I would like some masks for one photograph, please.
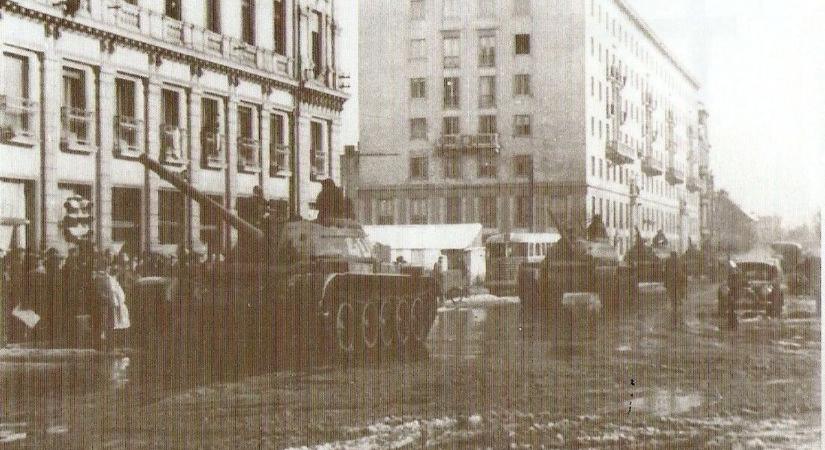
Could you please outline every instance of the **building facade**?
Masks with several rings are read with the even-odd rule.
[[[283,200],[284,214],[289,210],[313,217],[313,203],[323,178],[339,179],[340,112],[347,96],[340,88],[336,51],[338,30],[333,0],[209,0],[196,2],[173,0],[82,0],[74,14],[64,8],[72,6],[46,0],[0,0],[0,131],[0,216],[29,222],[17,243],[41,249],[66,249],[61,226],[65,198],[75,193],[94,202],[94,240],[103,248],[127,243],[145,250],[170,250],[190,237],[195,248],[225,250],[236,235],[211,212],[190,201],[134,159],[143,153],[186,175],[195,186],[243,216],[251,216],[253,187],[260,185],[268,198]]]
[[[756,226],[756,217],[744,211],[729,195],[726,190],[719,190],[713,194],[714,198],[711,225],[713,229],[713,238],[711,243],[714,253],[718,256],[728,256],[749,251],[757,243],[758,237]]]
[[[620,0],[567,0],[555,2],[519,0],[372,0],[361,4],[359,86],[363,94],[360,99],[361,133],[359,153],[358,210],[365,223],[434,223],[481,222],[488,233],[503,230],[546,230],[556,225],[581,231],[596,213],[601,215],[620,252],[628,248],[635,226],[648,238],[661,228],[682,251],[690,240],[697,244],[702,236],[701,194],[710,176],[707,113],[698,101],[699,86],[636,13]]]

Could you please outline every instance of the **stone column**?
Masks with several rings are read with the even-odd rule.
[[[261,169],[259,173],[259,184],[264,190],[264,194],[268,196],[266,188],[269,177],[270,159],[270,122],[271,106],[265,100],[260,110],[259,121],[259,130],[260,134],[259,138],[260,146],[260,165]]]
[[[337,114],[331,122],[331,131],[330,135],[331,139],[330,148],[331,157],[330,159],[329,176],[335,181],[337,185],[341,186],[341,156],[343,153],[343,145],[341,136],[342,122],[339,114]]]
[[[238,156],[237,149],[238,127],[238,115],[237,111],[239,102],[235,86],[231,88],[230,94],[227,103],[227,109],[226,113],[227,123],[226,133],[227,141],[225,156],[227,165],[226,170],[226,180],[224,200],[224,205],[231,211],[236,212],[237,179],[238,171]],[[226,239],[223,241],[227,243],[227,249],[231,248],[237,241],[237,230],[230,227],[227,232]]]
[[[161,125],[161,83],[156,75],[152,74],[146,86],[146,153],[150,157],[159,161],[160,155],[160,139],[159,132]],[[149,249],[156,249],[159,244],[159,231],[158,227],[159,215],[158,195],[159,177],[151,171],[145,170],[144,198],[144,235]]]
[[[42,204],[38,205],[41,212],[39,223],[42,238],[43,248],[47,249],[52,247],[60,249],[66,246],[59,227],[61,217],[53,215],[58,211],[63,200],[59,198],[57,174],[57,160],[60,155],[62,87],[62,62],[61,57],[54,45],[54,37],[47,38],[47,49],[42,60],[42,110],[43,118],[42,122],[43,130],[42,172],[39,189],[41,194]]]
[[[188,97],[188,128],[189,144],[188,171],[191,183],[198,189],[203,190],[204,186],[201,179],[202,171],[201,163],[202,159],[201,148],[201,110],[202,92],[200,87],[196,81],[193,85]],[[200,205],[196,202],[188,198],[185,199],[188,205],[189,219],[189,225],[192,238],[192,245],[193,249],[198,249],[203,246],[200,240]]]
[[[115,109],[115,70],[105,61],[100,69],[98,81],[99,147],[97,154],[96,213],[96,238],[99,248],[108,248],[112,243],[112,163],[115,140],[113,119],[117,113]]]

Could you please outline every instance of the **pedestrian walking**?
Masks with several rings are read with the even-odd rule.
[[[686,296],[687,280],[686,272],[680,259],[676,252],[671,252],[670,257],[667,259],[665,268],[666,272],[665,277],[665,281],[668,297],[671,300],[673,325],[674,330],[679,329],[682,324],[681,304]]]
[[[436,295],[436,300],[440,303],[444,300],[443,283],[443,257],[439,256],[433,267],[433,274],[434,284]]]

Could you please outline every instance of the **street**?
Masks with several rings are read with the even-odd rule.
[[[818,448],[820,444],[820,327],[811,298],[788,298],[782,322],[759,315],[742,318],[737,332],[719,331],[714,286],[705,282],[691,286],[682,332],[670,331],[671,318],[660,292],[647,288],[639,300],[648,307],[623,319],[608,320],[599,329],[574,330],[575,345],[556,345],[541,326],[523,322],[517,299],[479,298],[442,307],[429,336],[430,359],[404,364],[396,362],[379,367],[314,367],[304,370],[265,368],[227,378],[214,378],[202,367],[152,368],[140,354],[94,357],[82,352],[60,356],[39,355],[39,362],[21,352],[14,358],[8,351],[0,364],[2,395],[0,441],[23,448],[143,448],[147,447],[260,448],[308,447],[313,448],[537,448],[641,447],[650,448]]]

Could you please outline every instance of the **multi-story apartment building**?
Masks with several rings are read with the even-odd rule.
[[[320,178],[338,178],[340,112],[347,96],[340,88],[336,49],[338,33],[333,0],[86,0],[60,3],[49,0],[0,0],[0,215],[0,219],[26,219],[25,244],[40,249],[67,247],[60,227],[65,197],[76,193],[94,202],[94,238],[103,248],[129,241],[142,249],[168,250],[191,235],[194,247],[225,248],[233,235],[211,211],[192,203],[134,159],[144,152],[173,169],[184,171],[193,184],[243,216],[252,215],[252,189],[259,184],[267,197],[282,200],[304,216],[313,216],[312,203],[320,188]],[[74,2],[81,8],[74,14],[65,14]],[[8,245],[9,228],[1,226],[5,239]]]
[[[623,0],[568,0],[551,2],[523,0],[373,0],[362,3],[360,14],[360,92],[361,133],[359,157],[358,210],[364,221],[382,223],[482,222],[487,232],[502,230],[544,230],[554,226],[554,216],[562,227],[582,228],[599,213],[621,252],[627,249],[635,226],[648,238],[660,228],[684,250],[689,238],[698,243],[700,236],[700,192],[708,173],[707,114],[698,102],[698,84],[635,12]]]

